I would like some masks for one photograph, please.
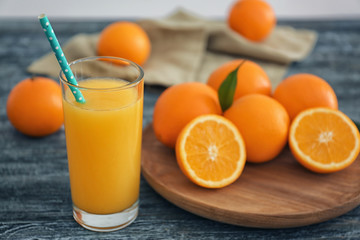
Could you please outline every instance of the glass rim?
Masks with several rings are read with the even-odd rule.
[[[65,76],[65,75],[62,69],[61,69],[59,73],[59,77],[60,81],[69,86],[71,86],[79,89],[90,90],[119,90],[126,89],[137,86],[143,79],[144,77],[144,72],[141,66],[130,60],[123,58],[108,56],[93,56],[91,57],[79,58],[69,63],[69,66],[73,65],[78,63],[91,61],[101,59],[106,59],[111,60],[111,59],[119,61],[127,62],[128,63],[134,67],[139,71],[139,75],[135,81],[129,82],[127,84],[116,87],[104,88],[96,88],[86,87],[78,85],[75,85],[67,81],[63,76]]]

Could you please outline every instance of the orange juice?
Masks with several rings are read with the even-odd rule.
[[[78,208],[89,213],[98,214],[109,214],[119,212],[130,207],[137,201],[139,193],[141,138],[142,134],[143,88],[142,81],[137,87],[123,88],[128,82],[110,79],[91,79],[79,82],[80,89],[86,101],[84,104],[75,101],[69,89],[65,90],[63,103],[70,181],[73,204]]]

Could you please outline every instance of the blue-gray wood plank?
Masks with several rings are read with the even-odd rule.
[[[225,224],[202,218],[178,208],[161,197],[141,178],[141,202],[139,216],[133,224],[122,230],[110,233],[96,233],[84,229],[73,220],[67,165],[64,129],[48,137],[36,139],[27,137],[17,132],[10,124],[6,115],[6,101],[11,88],[22,79],[31,76],[25,71],[30,63],[50,51],[49,45],[44,41],[44,35],[35,16],[31,21],[0,19],[0,239],[253,239],[339,239],[360,239],[360,206],[344,215],[320,224],[297,228],[283,229],[254,229]],[[308,21],[294,22],[279,22],[279,24],[316,30],[320,37],[311,55],[302,62],[291,64],[287,75],[302,72],[313,73],[326,79],[333,87],[338,97],[340,109],[356,121],[360,121],[360,21]],[[65,42],[77,33],[91,33],[98,32],[110,22],[67,22],[53,21],[53,26],[61,43]],[[164,88],[153,86],[145,86],[144,126],[151,122],[154,103]]]

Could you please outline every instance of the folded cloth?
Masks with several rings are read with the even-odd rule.
[[[227,61],[239,58],[246,58],[254,61],[264,68],[272,83],[273,89],[281,81],[289,64],[294,61],[301,61],[309,55],[317,39],[317,34],[313,31],[302,29],[296,29],[286,26],[277,26],[267,39],[262,42],[253,42],[249,41],[230,29],[224,21],[218,21],[208,20],[194,15],[182,9],[163,19],[151,19],[141,20],[137,22],[148,34],[152,45],[151,55],[143,67],[145,72],[145,84],[150,84],[168,86],[185,82],[193,81],[206,82],[211,72]],[[69,62],[80,58],[97,55],[96,46],[99,34],[78,34],[68,41],[63,48],[65,54]],[[27,70],[31,73],[48,75],[57,78],[60,70],[59,66],[54,55],[49,53],[31,64]]]

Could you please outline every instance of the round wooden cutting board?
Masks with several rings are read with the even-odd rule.
[[[276,159],[269,162],[260,164],[246,164],[244,171],[236,182],[222,189],[208,189],[200,187],[194,184],[183,175],[176,162],[174,150],[163,145],[156,139],[151,124],[143,131],[142,164],[142,174],[153,189],[166,199],[179,207],[197,215],[214,220],[235,225],[262,228],[281,228],[302,226],[322,222],[346,213],[360,204],[360,157],[348,168],[340,172],[329,174],[318,174],[310,172],[297,163],[287,147]]]

